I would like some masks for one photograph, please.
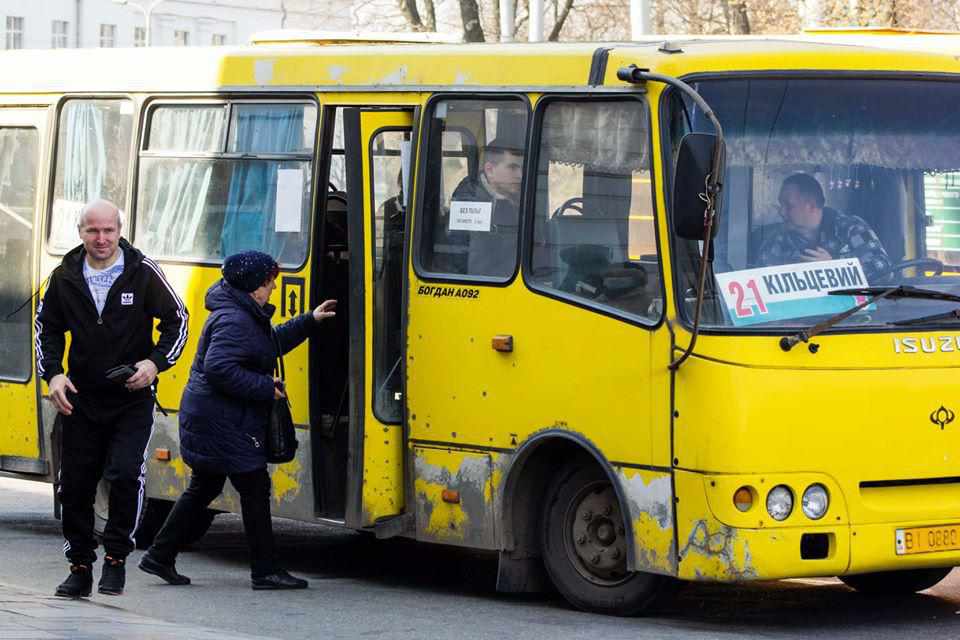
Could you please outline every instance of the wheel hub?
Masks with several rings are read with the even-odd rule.
[[[595,583],[608,585],[620,582],[628,577],[626,566],[626,537],[618,500],[611,486],[606,483],[596,483],[586,487],[571,501],[567,522],[570,535],[567,546],[568,555],[573,565],[582,576]]]

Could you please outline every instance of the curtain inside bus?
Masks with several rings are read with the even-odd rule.
[[[269,161],[253,161],[235,165],[231,179],[221,238],[222,255],[227,256],[242,250],[258,248],[274,256],[284,255],[289,235],[274,233],[275,223],[279,163]],[[231,128],[231,138],[228,152],[264,155],[300,151],[303,139],[303,105],[282,106],[274,105],[244,105],[235,108],[235,122]]]
[[[152,235],[152,248],[160,255],[176,255],[176,247],[196,247],[202,245],[200,233],[208,198],[214,165],[207,162],[185,162],[158,165],[155,179],[166,187],[152,191],[150,200],[144,203],[146,210],[152,212],[149,228],[145,232],[156,230]],[[167,107],[153,111],[149,143],[150,151],[216,152],[221,149],[224,129],[226,125],[224,107]]]

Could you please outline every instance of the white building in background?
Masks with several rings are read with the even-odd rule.
[[[327,30],[348,30],[353,28],[351,17],[352,0],[325,0],[321,2],[302,0],[130,0],[124,4],[116,0],[0,0],[0,49],[122,47],[145,46],[149,34],[150,46],[207,46],[244,44],[254,32],[283,28],[310,28],[319,23]],[[149,11],[149,28],[144,19]]]

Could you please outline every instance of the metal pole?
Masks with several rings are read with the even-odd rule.
[[[501,42],[513,42],[514,37],[515,9],[512,0],[500,0],[500,22]]]
[[[648,35],[652,33],[651,24],[651,4],[650,0],[630,0],[630,8],[631,40],[639,40],[643,35]]]
[[[541,42],[543,39],[543,22],[544,0],[529,0],[529,34],[528,38],[530,42]]]
[[[76,10],[75,31],[75,48],[82,48],[82,29],[81,24],[83,11],[82,10],[82,0],[76,0],[75,5]]]
[[[804,5],[803,27],[806,29],[815,29],[821,26],[822,20],[822,9],[820,0],[804,0],[803,7]]]
[[[145,44],[147,47],[151,46],[151,29],[152,11],[165,0],[154,0],[147,9],[144,10],[145,18]]]

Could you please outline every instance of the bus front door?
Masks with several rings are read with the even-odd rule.
[[[0,108],[0,264],[4,265],[0,280],[0,471],[45,475],[49,467],[44,459],[39,414],[39,382],[34,370],[34,329],[33,322],[36,300],[33,296],[37,282],[36,248],[39,243],[39,208],[42,197],[41,180],[41,155],[45,146],[43,142],[47,113],[45,109]]]
[[[349,301],[351,432],[347,495],[346,523],[351,526],[366,527],[401,513],[404,508],[402,359],[401,318],[403,282],[403,243],[406,206],[404,185],[409,183],[410,149],[414,110],[399,108],[346,108],[344,115],[349,227],[349,246],[363,248],[351,251],[351,297]]]

